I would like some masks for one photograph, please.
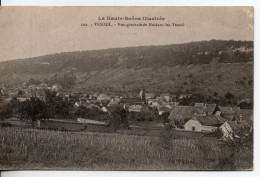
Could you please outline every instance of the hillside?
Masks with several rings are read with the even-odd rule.
[[[216,92],[217,94],[222,95],[228,91],[232,92],[237,98],[252,98],[253,92],[253,41],[228,41],[212,40],[206,41],[160,46],[151,46],[133,47],[88,51],[79,51],[49,55],[19,60],[8,61],[0,63],[0,83],[11,84],[26,82],[33,78],[51,84],[59,82],[65,87],[70,87],[85,88],[86,90],[95,91],[135,93],[143,86],[149,91],[160,92],[173,92],[192,93],[197,92],[211,95]]]

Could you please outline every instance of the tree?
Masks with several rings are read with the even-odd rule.
[[[126,110],[120,107],[116,108],[114,111],[113,110],[109,116],[108,123],[108,125],[114,129],[116,131],[121,128],[127,128],[129,124],[127,119],[128,113]]]
[[[21,102],[18,108],[18,112],[20,116],[20,119],[23,120],[31,121],[32,125],[33,128],[36,120],[48,119],[49,115],[48,108],[47,110],[47,105],[41,100],[35,97],[31,97],[31,98],[23,102]]]
[[[61,97],[57,96],[56,97],[56,92],[51,91],[47,90],[45,90],[46,96],[46,103],[49,114],[49,116],[54,118],[55,117],[66,118],[70,118],[74,116],[71,113],[72,108],[73,110],[73,105],[67,100],[63,100]]]
[[[236,138],[235,136],[233,141],[226,141],[219,144],[219,148],[220,148],[222,153],[221,153],[219,159],[218,157],[218,162],[216,168],[218,170],[233,170],[237,169],[236,162],[239,159],[241,159],[241,155],[240,157],[241,152],[246,154],[248,161],[250,164],[250,166],[253,166],[252,162],[253,162],[253,129],[243,128],[236,131],[240,138]]]
[[[17,94],[19,95],[23,95],[23,92],[20,90],[18,90]]]
[[[233,99],[234,98],[233,93],[232,95],[229,91],[225,94],[225,98],[229,99]]]
[[[248,103],[246,102],[241,102],[239,105],[240,108],[243,109],[253,109],[253,102],[252,101]]]
[[[4,104],[0,106],[0,118],[5,119],[11,118],[13,116],[17,114],[18,107],[20,103],[19,100],[18,101],[16,97],[13,97],[8,104]]]
[[[169,123],[169,119],[168,118],[170,114],[169,112],[164,112],[164,114],[163,112],[161,116],[160,114],[160,122],[164,124]]]
[[[29,81],[29,84],[39,85],[41,82],[41,81],[31,78]]]
[[[216,92],[214,92],[213,96],[216,97],[218,96],[218,93]]]
[[[3,105],[1,105],[0,108],[0,119],[6,119],[11,118],[13,114],[13,110],[12,107],[11,107],[7,104]]]

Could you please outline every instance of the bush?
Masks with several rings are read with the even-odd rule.
[[[114,131],[116,131],[121,128],[128,128],[129,123],[128,122],[127,118],[128,116],[128,112],[124,109],[120,107],[119,107],[113,111],[109,116],[108,125],[114,129]]]

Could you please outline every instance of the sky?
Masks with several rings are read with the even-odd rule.
[[[254,40],[254,10],[250,7],[0,7],[0,61],[16,59],[20,59],[56,53],[74,51],[93,50],[111,48],[152,45],[162,45],[184,43],[194,41],[217,39],[226,40]],[[167,27],[150,26],[134,27],[118,27],[116,23],[141,23],[184,24],[184,26],[177,27],[173,26]],[[149,21],[137,20],[98,20],[99,17],[108,17],[162,17],[166,20]],[[93,24],[99,22],[110,22],[114,26],[109,27],[99,26],[97,27]],[[82,23],[87,23],[89,26],[81,26]]]

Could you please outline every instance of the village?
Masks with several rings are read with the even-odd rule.
[[[81,125],[106,126],[106,115],[108,115],[114,110],[119,107],[129,112],[129,127],[134,129],[137,128],[159,129],[167,125],[171,126],[176,131],[198,132],[209,133],[215,133],[218,131],[222,132],[222,136],[223,140],[233,140],[240,137],[243,129],[243,134],[247,134],[253,130],[253,111],[248,109],[241,109],[237,106],[221,106],[214,103],[194,103],[194,105],[180,105],[180,101],[188,98],[192,96],[192,94],[186,94],[174,95],[167,93],[156,94],[151,92],[147,92],[144,88],[140,89],[140,93],[135,97],[126,97],[114,94],[96,93],[90,93],[78,92],[72,89],[63,89],[59,83],[50,86],[45,83],[41,83],[38,85],[24,83],[13,89],[9,88],[2,84],[1,87],[1,104],[5,104],[11,101],[12,98],[16,98],[20,103],[30,99],[32,97],[36,97],[46,103],[46,91],[53,93],[62,100],[72,105],[68,113],[73,112],[75,122]],[[66,118],[61,116],[57,118],[51,117],[49,121],[69,123],[74,122]],[[43,121],[38,121],[38,126],[48,128],[49,122],[45,125]],[[83,110],[87,111],[96,110],[90,117],[88,113],[82,115]]]

